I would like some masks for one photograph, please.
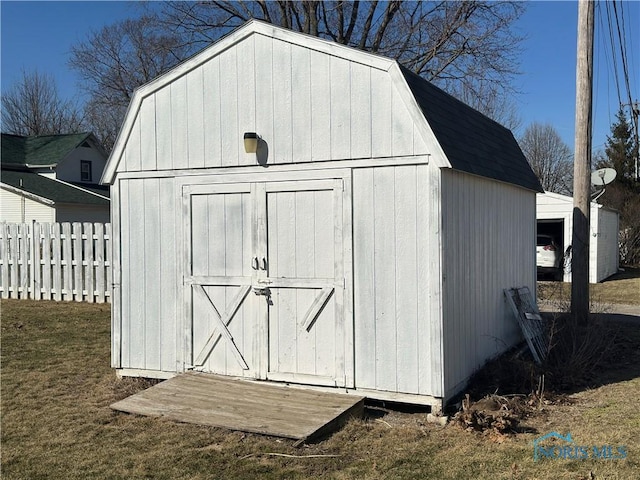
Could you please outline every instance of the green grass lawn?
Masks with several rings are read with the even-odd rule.
[[[118,413],[108,408],[111,403],[149,385],[145,381],[129,379],[118,380],[109,364],[109,305],[99,305],[11,300],[2,302],[1,408],[2,412],[1,451],[2,479],[244,479],[248,478],[423,479],[638,479],[640,474],[640,414],[636,403],[640,395],[640,325],[619,325],[628,355],[614,358],[594,375],[591,387],[576,390],[561,401],[541,402],[534,415],[522,421],[528,432],[497,437],[466,431],[453,424],[443,427],[426,423],[426,413],[389,408],[370,408],[366,419],[350,421],[344,428],[317,444],[294,449],[292,441]],[[625,459],[543,459],[534,463],[533,439],[554,431],[564,435],[570,431],[577,445],[625,446]],[[503,395],[528,392],[498,392]]]

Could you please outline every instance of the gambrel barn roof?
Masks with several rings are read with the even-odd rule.
[[[469,173],[521,186],[536,191],[542,191],[541,184],[528,163],[510,130],[496,122],[408,70],[401,66],[400,68],[408,85],[446,156],[452,168]]]
[[[443,168],[450,168],[512,184],[536,191],[542,191],[541,185],[529,165],[511,132],[504,127],[403,67],[397,61],[285,29],[252,19],[245,25],[165,74],[137,89],[134,94],[123,126],[102,178],[102,183],[111,183],[144,100],[210,60],[254,35],[266,36],[294,45],[302,45],[308,49],[344,59],[384,71],[390,76],[412,119],[417,125],[417,134],[429,148],[434,163]],[[261,77],[257,76],[249,81],[259,83]],[[352,96],[359,94],[352,90]]]

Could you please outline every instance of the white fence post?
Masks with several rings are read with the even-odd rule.
[[[31,284],[30,298],[38,300],[40,299],[41,289],[41,252],[40,229],[40,225],[33,220],[31,225],[30,246],[30,286]]]
[[[5,223],[0,223],[0,283],[1,297],[4,299],[9,298],[9,259],[9,225]]]
[[[64,278],[63,275],[64,271],[62,263],[62,229],[60,223],[54,223],[52,226],[52,243],[53,261],[52,263],[53,267],[52,271],[53,287],[53,299],[60,302],[63,298]]]
[[[22,298],[94,302],[101,303],[111,300],[111,224],[52,223],[13,224],[0,222],[0,298]]]
[[[20,284],[18,290],[18,298],[23,299],[29,298],[29,287],[30,283],[29,278],[30,269],[29,262],[29,231],[28,224],[19,224],[18,229],[18,235],[19,245],[18,249],[19,257],[18,265],[19,271],[19,278]]]

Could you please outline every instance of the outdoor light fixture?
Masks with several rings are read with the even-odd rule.
[[[244,146],[246,153],[256,153],[258,148],[258,143],[260,138],[258,134],[254,132],[244,132]]]

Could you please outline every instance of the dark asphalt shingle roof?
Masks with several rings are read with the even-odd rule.
[[[109,199],[102,198],[59,181],[25,170],[16,170],[2,169],[0,173],[0,182],[50,200],[56,203],[93,205],[109,205]]]
[[[513,184],[539,192],[543,191],[540,183],[521,150],[511,131],[477,111],[402,66],[401,70],[407,83],[452,167],[457,170]]]
[[[1,156],[3,165],[30,165],[34,166],[41,165],[55,165],[65,158],[66,155],[79,146],[91,136],[91,133],[86,133],[59,135],[33,136],[27,137],[7,134],[3,133],[1,136]]]

